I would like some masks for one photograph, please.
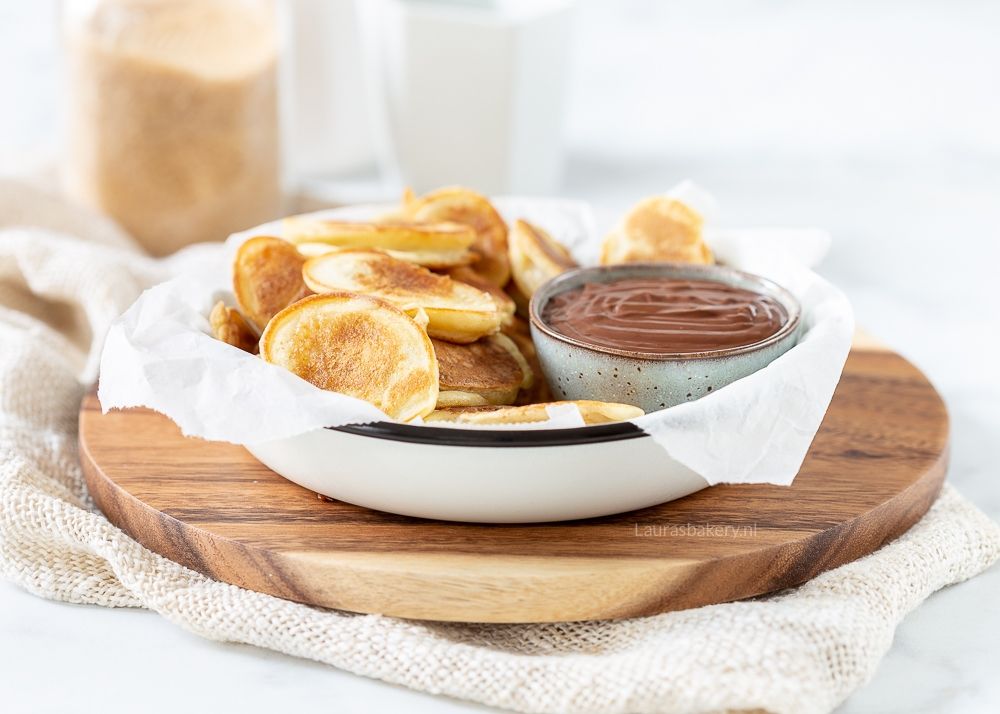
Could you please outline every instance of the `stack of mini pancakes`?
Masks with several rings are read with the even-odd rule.
[[[541,283],[577,265],[567,249],[541,228],[518,219],[510,230],[488,199],[466,188],[445,188],[418,198],[408,191],[398,209],[374,222],[351,222],[298,217],[285,219],[282,237],[260,236],[247,240],[239,249],[233,267],[233,283],[238,309],[218,302],[209,317],[216,338],[289,370],[318,387],[369,401],[395,420],[487,424],[546,421],[552,395],[540,368],[526,319],[528,300]],[[602,249],[602,263],[660,260],[707,263],[713,259],[701,236],[701,216],[680,201],[663,196],[642,200],[607,238]],[[587,424],[633,419],[643,411],[629,405],[580,400],[575,402]]]

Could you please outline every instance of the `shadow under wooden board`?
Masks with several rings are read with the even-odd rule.
[[[823,571],[866,555],[905,531],[927,511],[943,483],[947,462],[948,420],[943,401],[921,373],[899,355],[867,345],[853,350],[827,416],[792,487],[754,485],[713,487],[674,502],[616,516],[572,522],[520,525],[482,525],[432,521],[392,515],[340,502],[328,502],[271,472],[238,446],[185,438],[168,418],[143,409],[102,414],[93,392],[83,402],[80,421],[80,453],[91,494],[109,519],[151,550],[222,581],[312,605],[420,619],[495,622],[534,622],[631,617],[745,598],[799,584]]]

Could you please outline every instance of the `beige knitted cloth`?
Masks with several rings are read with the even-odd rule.
[[[88,497],[77,458],[76,420],[85,382],[95,376],[95,355],[108,322],[133,301],[142,287],[164,276],[165,266],[137,255],[126,237],[110,225],[20,186],[0,183],[0,574],[40,596],[78,603],[151,608],[191,631],[213,639],[254,644],[411,687],[522,711],[651,712],[698,712],[751,709],[801,713],[829,711],[872,675],[901,618],[935,590],[978,574],[1000,556],[1000,528],[949,488],[921,522],[901,538],[871,556],[825,574],[796,589],[765,598],[619,622],[511,626],[420,623],[315,609],[213,581],[144,549],[97,513]]]

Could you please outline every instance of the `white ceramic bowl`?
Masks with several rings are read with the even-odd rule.
[[[282,476],[310,490],[349,503],[398,514],[434,519],[491,523],[518,523],[569,520],[609,515],[647,507],[685,496],[708,486],[702,477],[671,459],[650,437],[630,423],[547,430],[474,430],[383,423],[322,429],[294,437],[246,447],[257,459]]]

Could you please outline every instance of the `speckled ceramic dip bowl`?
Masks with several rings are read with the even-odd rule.
[[[631,404],[650,412],[694,400],[761,369],[795,345],[800,331],[802,307],[790,292],[768,279],[726,267],[662,263],[637,263],[583,268],[563,273],[541,286],[532,297],[529,309],[532,334],[543,370],[556,397],[560,399],[590,399]],[[632,278],[661,278],[718,282],[769,296],[778,301],[787,314],[787,321],[771,336],[750,344],[708,351],[677,353],[649,353],[592,344],[560,333],[542,319],[547,302],[555,295],[592,283],[609,283]]]

